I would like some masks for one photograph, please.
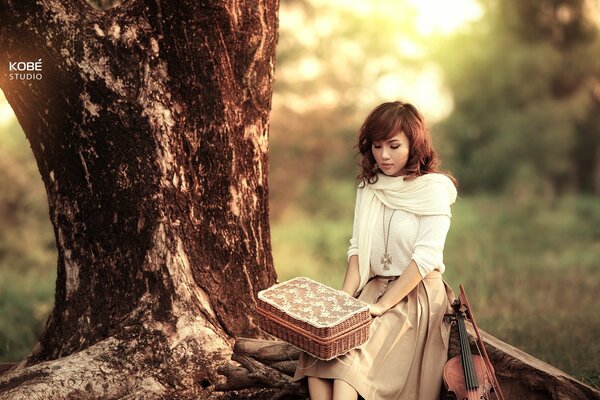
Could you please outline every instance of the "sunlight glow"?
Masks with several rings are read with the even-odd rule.
[[[482,17],[483,11],[480,5],[474,0],[456,0],[450,1],[428,0],[409,0],[412,6],[416,9],[417,13],[415,25],[419,33],[426,35],[438,32],[445,34],[450,34],[468,22],[472,22]]]
[[[600,2],[597,2],[593,0],[588,0],[584,5],[587,15],[589,15],[590,20],[593,24],[594,22],[599,29],[600,27]]]
[[[16,118],[12,109],[5,97],[3,92],[0,89],[0,127],[8,126],[13,123]]]
[[[416,12],[415,27],[420,34],[427,35],[438,32],[445,34],[450,34],[467,23],[472,22],[481,18],[483,14],[483,9],[476,0],[454,0],[450,1],[430,0],[404,0],[404,3],[397,0],[330,0],[328,3],[340,8],[349,9],[358,14],[381,13],[388,13],[398,12],[403,9],[403,3],[413,8]]]
[[[316,57],[307,57],[299,60],[297,67],[297,77],[302,80],[310,80],[318,77],[322,70],[321,63]]]
[[[326,7],[318,0],[309,0],[322,13],[312,16],[307,15],[305,8],[295,3],[285,5],[280,8],[280,29],[287,34],[281,37],[293,37],[304,53],[299,59],[289,61],[277,73],[282,80],[292,82],[318,82],[328,71],[330,59],[337,62],[332,76],[340,82],[351,82],[357,78],[374,83],[357,95],[357,103],[366,108],[383,99],[403,99],[417,103],[430,122],[437,122],[449,115],[453,107],[452,97],[446,88],[440,69],[432,65],[417,68],[401,68],[399,59],[420,61],[425,56],[427,43],[435,35],[449,35],[475,21],[482,18],[484,10],[476,0],[455,0],[448,2],[433,0],[329,0]],[[384,22],[379,33],[383,35],[393,35],[392,44],[388,53],[368,58],[369,50],[364,43],[352,36],[337,38],[334,47],[327,49],[328,53],[325,58],[320,47],[323,39],[338,35],[337,29],[345,24],[341,10],[355,14],[361,18]],[[314,93],[286,93],[284,104],[301,112],[324,107],[335,107],[347,93],[336,93],[330,88],[321,87]],[[394,25],[395,15],[410,16],[404,27]],[[361,69],[356,67],[356,60],[368,60]]]
[[[408,100],[416,105],[425,116],[430,123],[434,123],[443,119],[449,115],[453,106],[452,97],[444,88],[442,75],[439,67],[433,65],[429,65],[414,74],[386,74],[379,78],[376,84],[376,89],[379,95],[382,99],[395,100]]]

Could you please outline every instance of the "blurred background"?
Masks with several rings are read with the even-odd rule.
[[[479,325],[491,334],[595,386],[600,387],[600,201],[600,3],[596,0],[362,0],[282,0],[270,140],[270,201],[273,254],[280,281],[302,274],[340,289],[346,266],[346,253],[352,225],[357,169],[354,145],[358,130],[367,113],[380,102],[401,99],[416,104],[426,117],[445,170],[451,171],[461,184],[445,249],[446,280],[455,291],[464,284]],[[53,304],[56,252],[43,185],[26,139],[0,91],[0,361],[18,360],[30,350]]]

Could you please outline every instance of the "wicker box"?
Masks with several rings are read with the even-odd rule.
[[[320,359],[329,360],[363,344],[368,339],[371,320],[368,305],[341,291],[331,288],[305,277],[298,277],[271,287],[258,293],[257,309],[259,326],[267,332],[278,338],[287,342]]]

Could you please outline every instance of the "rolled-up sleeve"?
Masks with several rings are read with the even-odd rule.
[[[353,226],[352,237],[350,240],[350,245],[347,252],[348,261],[352,255],[358,255],[359,250],[358,247],[358,222],[359,218],[360,202],[361,190],[359,187],[357,190],[355,205],[354,219]]]
[[[419,228],[412,258],[415,262],[422,277],[425,277],[427,274],[436,269],[444,273],[443,252],[446,238],[450,225],[450,217],[443,215],[436,215],[432,216],[419,216]]]

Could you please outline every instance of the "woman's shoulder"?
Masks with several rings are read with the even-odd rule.
[[[357,204],[361,204],[363,199],[367,198],[371,195],[373,195],[373,184],[363,181],[358,181],[356,187],[356,197],[355,199]]]
[[[419,180],[425,183],[440,183],[445,185],[449,184],[453,186],[454,186],[454,184],[452,180],[446,175],[442,173],[427,173],[414,178],[415,180]]]
[[[440,188],[444,188],[450,192],[456,193],[456,187],[454,181],[448,176],[442,173],[428,173],[415,178],[415,181],[420,183],[423,186],[431,186]]]
[[[359,194],[365,191],[365,188],[369,187],[371,184],[366,181],[362,180],[358,180],[356,183],[356,188],[357,194]]]
[[[415,178],[421,185],[422,188],[433,197],[438,198],[446,198],[450,204],[454,203],[456,201],[457,191],[455,184],[447,175],[440,173],[429,173]]]

